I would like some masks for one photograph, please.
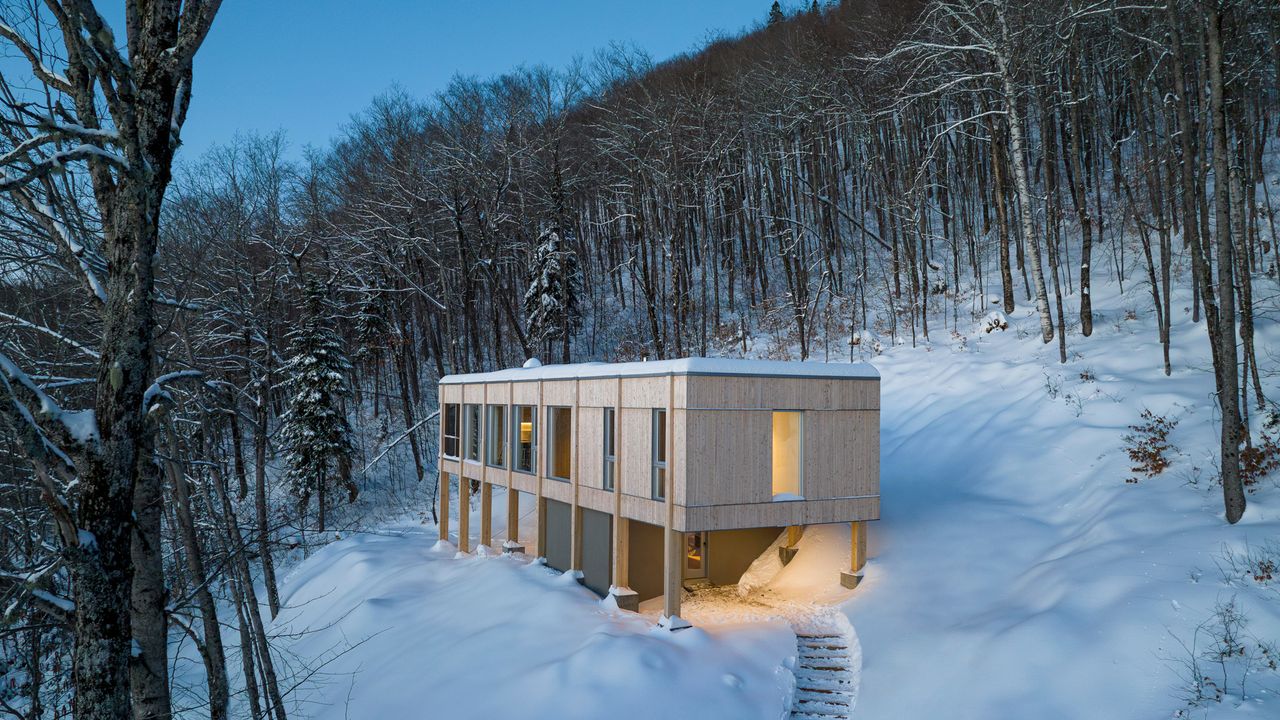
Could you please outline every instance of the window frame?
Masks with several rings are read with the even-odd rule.
[[[486,466],[502,469],[507,467],[509,452],[509,448],[506,442],[507,436],[508,406],[504,404],[489,404],[485,406],[484,421],[485,425],[484,440],[484,457]],[[495,415],[500,412],[502,415],[500,428],[495,420]],[[502,444],[497,447],[501,456],[495,459],[495,447],[498,442]]]
[[[547,446],[545,456],[545,477],[559,482],[572,482],[574,442],[573,431],[574,414],[572,406],[554,405],[547,405],[546,409],[547,421]],[[556,454],[556,435],[558,431],[558,424],[554,418],[557,411],[566,411],[569,419],[568,464],[568,472],[563,476],[555,474],[554,470],[558,458]]]
[[[608,406],[603,408],[602,418],[602,488],[607,491],[612,491],[616,490],[617,480],[616,476],[617,470],[617,413],[614,407]]]
[[[483,413],[481,404],[473,403],[463,403],[463,447],[461,448],[463,460],[467,462],[477,463],[481,462],[483,452],[482,433]],[[474,433],[474,444],[475,456],[471,454],[473,433]]]
[[[442,410],[441,427],[441,437],[440,450],[442,457],[456,460],[460,459],[462,443],[462,415],[460,403],[445,403]],[[454,434],[449,435],[449,423],[450,411],[452,411]],[[454,452],[450,454],[448,450],[451,440]]]
[[[667,410],[663,408],[653,408],[651,414],[651,498],[660,501],[666,501],[668,493],[669,477],[669,459],[666,455],[668,442],[667,433]],[[657,442],[661,435],[662,442]],[[661,447],[661,457],[659,451]]]
[[[805,499],[805,467],[806,463],[805,446],[806,413],[802,410],[788,409],[773,409],[771,413],[771,498],[781,502]],[[774,491],[776,479],[773,472],[772,441],[773,424],[776,423],[776,416],[780,414],[788,414],[797,416],[796,440],[796,458],[795,479],[796,491],[793,498],[788,498],[784,500],[777,500],[780,494]]]
[[[539,428],[538,415],[538,407],[534,405],[512,405],[509,448],[511,471],[531,475],[536,474],[538,466],[538,432]],[[522,409],[529,409],[531,432],[529,446],[529,465],[526,469],[519,466],[519,448],[522,444],[519,439],[520,427],[521,422],[520,413]]]

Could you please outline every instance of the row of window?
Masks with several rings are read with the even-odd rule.
[[[443,410],[442,454],[449,458],[480,462],[496,468],[506,468],[510,454],[511,470],[533,474],[537,460],[537,415],[535,405],[507,405],[445,404]],[[548,450],[544,470],[547,477],[570,482],[572,469],[572,407],[551,406],[546,408]],[[665,501],[667,481],[667,410],[654,408],[651,412],[652,453],[651,462],[651,497]],[[617,476],[616,408],[603,408],[603,489],[613,491]],[[482,412],[485,432],[481,433]],[[513,421],[508,423],[508,411]]]
[[[443,410],[442,454],[449,458],[480,462],[496,468],[506,468],[509,460],[513,471],[533,474],[538,460],[538,435],[536,406],[516,405],[445,404]],[[803,413],[796,411],[773,411],[772,417],[772,491],[776,499],[800,499],[803,495]],[[548,453],[545,458],[545,475],[553,479],[570,482],[572,467],[572,407],[546,407]],[[655,408],[651,412],[651,498],[665,501],[668,475],[667,440],[667,411]],[[616,409],[607,406],[603,411],[602,444],[602,489],[613,491],[617,480]],[[484,448],[481,441],[482,411]]]

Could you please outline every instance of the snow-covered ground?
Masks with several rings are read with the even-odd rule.
[[[318,720],[444,718],[632,718],[731,717],[775,720],[784,716],[793,683],[788,664],[796,651],[795,637],[787,625],[779,622],[678,631],[657,630],[646,618],[608,608],[570,576],[562,576],[532,562],[499,556],[457,556],[452,545],[436,545],[432,534],[420,528],[399,528],[380,535],[358,534],[329,545],[300,564],[282,583],[282,601],[288,606],[272,628],[283,656],[306,659],[317,672],[296,691],[293,716]]]
[[[1206,709],[1188,708],[1180,699],[1189,686],[1184,645],[1207,649],[1215,605],[1236,596],[1249,621],[1247,632],[1264,641],[1280,641],[1280,596],[1275,586],[1219,570],[1225,550],[1257,549],[1280,536],[1280,487],[1268,479],[1249,495],[1250,508],[1237,527],[1224,522],[1220,488],[1214,485],[1217,436],[1207,340],[1202,326],[1189,322],[1190,298],[1175,297],[1171,377],[1165,377],[1147,303],[1104,286],[1094,290],[1099,317],[1092,338],[1069,337],[1070,361],[1059,366],[1056,345],[1041,346],[1030,309],[1012,317],[1010,331],[921,349],[895,348],[874,361],[882,374],[882,520],[871,527],[866,581],[842,606],[856,629],[864,652],[858,718],[1167,718],[1182,709],[1191,717],[1229,715],[1238,706],[1241,717],[1280,717],[1279,679],[1271,669],[1255,670],[1241,699],[1240,668],[1228,667],[1229,698]],[[1179,449],[1165,474],[1133,484],[1122,438],[1145,407],[1179,421],[1169,440]],[[1280,332],[1273,321],[1259,324],[1259,347],[1270,353],[1280,348]],[[1221,686],[1222,667],[1200,669]]]
[[[676,634],[652,630],[652,619],[611,610],[569,579],[506,557],[463,556],[434,545],[434,529],[421,526],[346,538],[303,560],[283,581],[286,612],[274,626],[281,655],[318,669],[294,692],[295,717],[319,718],[785,718],[796,642],[788,625],[837,612],[848,619],[855,664],[862,662],[854,716],[874,719],[1280,717],[1280,675],[1267,666],[1266,641],[1280,641],[1280,579],[1256,582],[1238,558],[1244,554],[1280,556],[1280,486],[1273,477],[1257,485],[1242,523],[1226,525],[1214,476],[1217,439],[1208,350],[1202,326],[1189,323],[1189,298],[1176,296],[1172,377],[1165,377],[1145,294],[1097,285],[1095,334],[1069,336],[1070,361],[1059,365],[1056,345],[1041,345],[1030,309],[1013,314],[1006,332],[953,334],[935,326],[933,345],[891,348],[872,360],[882,373],[882,520],[871,526],[865,580],[855,592],[838,587],[838,571],[848,559],[848,526],[810,527],[793,562],[784,568],[767,552],[737,592],[724,591],[686,600],[686,615],[699,626]],[[1122,438],[1146,408],[1177,421],[1171,467],[1160,476],[1134,483]],[[1238,635],[1246,655],[1211,664],[1206,656],[1219,633],[1214,608],[1234,601],[1247,622]],[[1280,349],[1280,327],[1264,317],[1258,325],[1260,355]],[[1197,674],[1207,694],[1224,689],[1224,701],[1188,706],[1187,695]]]

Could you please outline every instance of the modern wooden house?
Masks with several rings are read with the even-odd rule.
[[[609,364],[537,365],[488,373],[446,376],[440,380],[440,537],[449,539],[449,483],[459,483],[458,545],[470,551],[469,498],[474,483],[481,493],[480,543],[492,546],[492,496],[494,485],[509,493],[505,548],[519,550],[532,543],[553,569],[582,571],[584,584],[602,594],[613,592],[620,606],[634,608],[643,600],[663,595],[665,616],[678,617],[682,585],[691,582],[732,583],[787,529],[787,545],[794,544],[804,525],[852,522],[852,558],[842,581],[852,588],[865,559],[865,522],[879,518],[879,374],[869,365],[693,358],[679,360]],[[536,537],[520,538],[521,495],[536,508]]]

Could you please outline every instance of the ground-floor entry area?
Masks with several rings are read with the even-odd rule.
[[[621,577],[615,579],[615,528],[611,514],[582,507],[578,508],[577,538],[574,537],[573,507],[568,503],[542,497],[541,521],[537,534],[537,553],[545,559],[548,566],[559,571],[578,570],[583,573],[582,584],[603,597],[615,583],[632,589],[641,601],[663,596],[668,564],[665,559],[664,529],[660,526],[625,518],[620,529]],[[749,528],[745,529],[674,533],[673,571],[678,571],[681,584],[691,588],[696,584],[735,585],[746,570],[784,532],[785,528]],[[527,496],[522,500],[519,493],[511,493],[506,497],[510,511],[509,522],[518,522],[520,505],[534,498]],[[468,483],[459,483],[459,495],[464,498],[470,495]],[[482,515],[487,512],[489,492],[482,494]],[[482,523],[482,542],[487,541],[488,523]],[[466,532],[465,523],[459,517],[460,532]]]

